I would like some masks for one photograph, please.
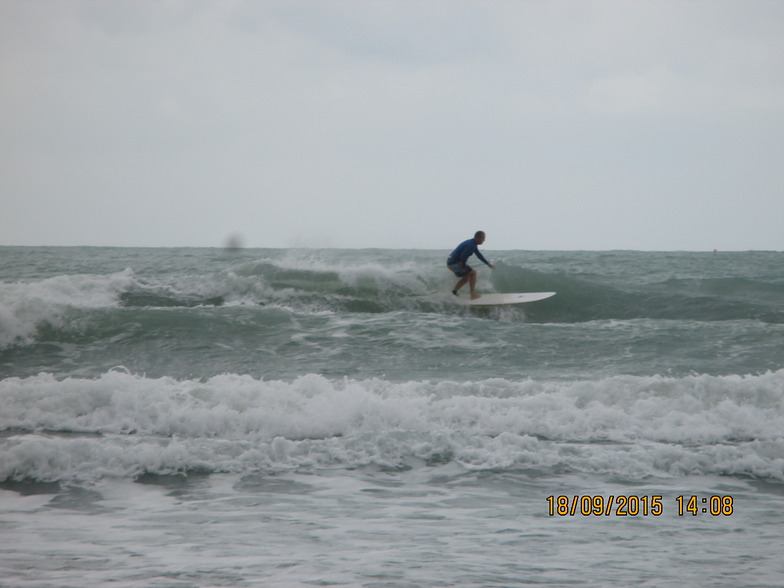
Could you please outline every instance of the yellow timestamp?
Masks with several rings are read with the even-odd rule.
[[[676,498],[679,516],[683,516],[688,513],[695,517],[699,514],[709,514],[713,516],[729,516],[733,514],[734,510],[734,498],[730,495],[714,495],[709,497],[685,496],[681,495]]]
[[[588,495],[558,496],[552,495],[547,497],[549,516],[661,516],[665,511],[663,495]],[[681,495],[675,499],[678,516],[705,514],[716,516],[731,516],[734,511],[734,499],[731,495],[703,497]]]

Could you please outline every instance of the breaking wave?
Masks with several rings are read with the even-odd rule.
[[[382,379],[357,380],[308,375],[287,383],[225,373],[202,381],[144,377],[114,369],[94,379],[76,378],[57,379],[48,373],[26,378],[9,378],[0,382],[0,481],[28,480],[50,482],[193,472],[265,472],[374,465],[390,468],[410,467],[411,459],[424,464],[455,462],[469,469],[600,473],[630,479],[708,474],[755,477],[784,483],[784,370],[753,376],[692,376],[680,378],[619,376],[597,380],[570,382],[512,381],[500,378],[460,383],[446,381],[393,383]]]

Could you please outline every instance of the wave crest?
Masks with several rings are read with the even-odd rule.
[[[371,464],[402,468],[411,458],[428,463],[457,462],[470,469],[533,469],[599,472],[626,478],[699,474],[745,475],[784,481],[784,370],[753,376],[619,377],[577,382],[516,382],[499,379],[465,383],[391,382],[384,380],[332,380],[311,374],[291,382],[267,381],[234,374],[219,375],[205,381],[146,378],[114,370],[94,379],[68,378],[60,381],[47,373],[25,379],[11,378],[0,382],[2,449],[0,453],[0,480],[30,479],[48,481],[191,471],[243,471],[356,466]]]

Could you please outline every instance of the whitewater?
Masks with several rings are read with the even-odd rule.
[[[0,247],[0,586],[506,586],[672,586],[781,586],[784,570],[779,553],[784,531],[784,258],[781,252],[484,251],[497,269],[479,268],[479,292],[556,291],[554,298],[517,306],[472,308],[456,304],[449,292],[455,281],[443,265],[448,250],[372,250]]]

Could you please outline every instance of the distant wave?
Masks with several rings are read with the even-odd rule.
[[[340,312],[381,313],[405,310],[420,312],[473,313],[477,316],[493,316],[488,311],[460,308],[450,304],[448,293],[453,281],[436,262],[426,264],[406,259],[393,263],[328,264],[306,253],[275,260],[261,260],[239,263],[212,274],[174,273],[157,277],[137,276],[133,269],[106,275],[76,274],[22,282],[0,283],[0,348],[33,343],[42,329],[67,330],[76,310],[83,326],[90,311],[111,308],[158,308],[179,309],[244,305],[274,305],[302,312]],[[719,279],[673,279],[640,287],[632,277],[623,282],[531,270],[501,261],[493,274],[484,274],[484,291],[557,291],[557,297],[526,307],[517,319],[532,322],[582,322],[595,320],[644,318],[707,321],[750,319],[771,323],[784,323],[784,312],[780,302],[784,297],[784,282],[768,279],[729,278]]]
[[[313,374],[288,383],[227,374],[202,380],[151,379],[114,369],[95,379],[71,378],[60,380],[48,374],[0,381],[0,479],[47,482],[190,472],[236,472],[378,465],[399,469],[414,459],[423,464],[455,462],[469,469],[595,472],[636,480],[649,476],[721,475],[748,476],[784,482],[784,370],[751,376],[692,376],[681,378],[621,376],[589,381],[567,382],[514,381],[499,379],[460,383],[446,381],[394,383],[381,379],[333,380]]]
[[[100,275],[63,275],[37,281],[0,283],[0,348],[19,343],[28,343],[32,341],[39,326],[44,325],[61,326],[65,324],[67,311],[73,309],[89,310],[116,305],[120,295],[134,286],[135,281],[132,270],[126,271],[106,276]]]

